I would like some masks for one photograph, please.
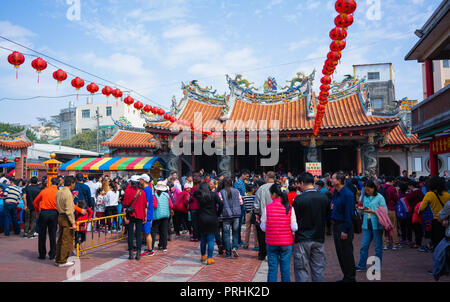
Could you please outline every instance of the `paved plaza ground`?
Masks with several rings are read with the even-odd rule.
[[[162,281],[193,282],[265,282],[267,277],[267,261],[257,261],[257,252],[250,250],[239,249],[240,258],[226,259],[222,256],[215,257],[216,263],[208,266],[200,263],[200,242],[190,242],[188,234],[176,239],[174,235],[168,246],[168,252],[157,251],[155,257],[145,256],[139,261],[128,261],[127,244],[125,240],[92,250],[80,258],[81,281],[88,282],[126,282],[158,282]],[[48,259],[39,261],[37,251],[37,239],[27,239],[14,235],[7,237],[0,234],[0,282],[25,281],[64,281],[68,279],[68,268],[58,268]],[[398,251],[384,251],[381,281],[388,282],[434,282],[433,277],[427,274],[427,270],[432,268],[432,253],[421,253],[406,246]],[[327,236],[325,245],[326,251],[327,265],[325,273],[325,281],[333,282],[343,278],[335,252],[334,244],[331,236]],[[356,235],[354,240],[355,252],[355,260],[359,261],[359,249],[361,241],[361,235]],[[368,282],[365,272],[357,272],[357,280],[361,282]],[[450,277],[444,277],[439,282],[450,282]],[[372,245],[370,255],[374,254]]]

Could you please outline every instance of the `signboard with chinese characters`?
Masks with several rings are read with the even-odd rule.
[[[315,176],[320,176],[322,175],[321,166],[321,162],[307,162],[306,165],[306,172],[310,173]]]
[[[33,177],[39,177],[39,171],[37,170],[30,170],[30,178]]]
[[[448,135],[446,136],[438,137],[434,139],[430,142],[430,150],[432,154],[441,154],[450,153],[450,135]]]
[[[0,149],[0,158],[2,159],[6,157],[9,160],[13,160],[17,157],[20,157],[21,155],[21,150],[19,149],[8,150],[4,149]]]

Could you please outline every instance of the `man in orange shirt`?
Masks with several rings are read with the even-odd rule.
[[[51,181],[51,186],[43,189],[33,202],[34,207],[37,215],[39,215],[39,224],[38,247],[39,259],[46,259],[46,243],[47,229],[50,243],[49,259],[52,260],[56,257],[56,237],[58,221],[58,213],[56,205],[56,195],[58,191],[58,179],[54,177]],[[82,213],[86,211],[75,206],[75,211]]]

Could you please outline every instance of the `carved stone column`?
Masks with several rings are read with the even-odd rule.
[[[218,160],[218,176],[222,176],[220,175],[226,176],[230,176],[232,175],[231,170],[232,157],[230,155],[226,155],[226,148],[223,148],[223,155],[219,155],[217,156]]]

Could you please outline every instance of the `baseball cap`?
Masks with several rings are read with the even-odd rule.
[[[137,175],[133,175],[130,180],[133,182],[139,182],[139,181],[141,177]]]
[[[148,183],[148,182],[152,181],[151,180],[148,174],[143,174],[140,176],[140,180],[141,179]]]

